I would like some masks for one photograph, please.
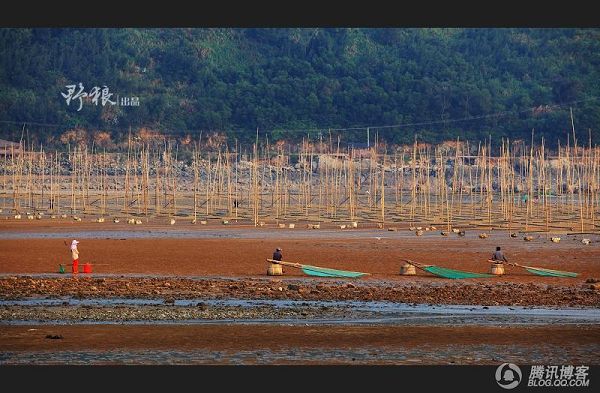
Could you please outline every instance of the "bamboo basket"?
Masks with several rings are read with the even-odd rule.
[[[410,264],[405,264],[401,266],[400,273],[402,275],[416,275],[416,267]]]
[[[272,262],[267,271],[267,275],[274,276],[284,275],[283,274],[282,266],[279,264],[273,263]]]
[[[490,272],[491,274],[498,275],[503,275],[505,274],[504,265],[501,263],[492,263],[491,265]]]

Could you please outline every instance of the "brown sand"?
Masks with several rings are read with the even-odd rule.
[[[453,327],[431,326],[413,326],[409,328],[398,326],[284,326],[262,325],[257,328],[250,328],[246,325],[91,325],[29,325],[25,326],[0,326],[0,351],[25,351],[29,350],[62,351],[87,349],[102,350],[131,349],[166,349],[177,348],[181,350],[203,349],[210,350],[236,350],[302,348],[336,348],[381,347],[391,348],[429,345],[440,346],[448,344],[465,345],[484,343],[491,345],[513,345],[534,346],[543,343],[551,345],[568,344],[579,346],[597,342],[600,332],[600,326],[581,326],[577,327],[563,326],[500,327],[478,326]],[[57,340],[47,339],[46,335],[61,335],[64,339]]]
[[[498,282],[527,282],[578,285],[587,278],[600,278],[600,248],[596,243],[586,246],[577,241],[567,239],[557,244],[542,239],[529,243],[519,239],[510,239],[504,232],[487,239],[465,239],[436,236],[377,240],[374,236],[385,236],[385,232],[373,232],[373,238],[355,239],[331,239],[315,237],[308,239],[183,239],[171,238],[149,239],[80,239],[80,271],[83,263],[91,262],[94,273],[134,273],[188,275],[201,276],[209,275],[228,276],[265,276],[268,264],[265,258],[270,258],[276,246],[283,247],[284,260],[333,268],[366,272],[372,274],[367,279],[415,280],[415,278],[398,275],[404,258],[422,263],[475,272],[489,273],[490,265],[487,261],[497,245],[502,246],[509,260],[525,265],[577,272],[580,276],[575,279],[551,278],[535,276],[520,268],[505,266],[506,276],[496,278]],[[59,264],[70,264],[70,252],[63,242],[72,239],[32,239],[0,240],[0,273],[57,273]],[[300,270],[288,268],[285,276],[305,276]],[[428,273],[419,271],[418,276],[431,277]]]
[[[600,305],[599,284],[587,283],[588,279],[600,279],[600,248],[597,244],[583,245],[577,237],[563,235],[561,243],[552,243],[542,235],[529,243],[520,238],[510,238],[505,231],[492,232],[488,240],[475,237],[441,236],[437,233],[429,233],[421,237],[411,236],[395,237],[386,230],[373,229],[356,237],[350,229],[344,238],[327,237],[328,231],[297,229],[266,232],[262,229],[240,225],[228,227],[216,224],[200,226],[182,224],[178,226],[150,225],[142,229],[122,224],[79,223],[48,220],[18,222],[0,221],[0,229],[23,232],[56,232],[78,230],[101,230],[220,231],[231,229],[243,233],[263,236],[256,239],[238,239],[166,238],[80,239],[80,272],[84,263],[91,263],[93,273],[125,275],[120,282],[110,277],[105,284],[96,284],[97,292],[89,291],[90,283],[84,282],[69,283],[55,278],[40,282],[24,282],[21,278],[15,283],[0,279],[0,296],[8,297],[39,295],[120,296],[161,297],[165,295],[189,297],[190,292],[198,296],[289,298],[320,300],[341,299],[375,300],[380,299],[409,302],[431,302],[469,304],[573,305],[596,306]],[[360,287],[351,291],[341,286],[332,291],[306,286],[307,292],[299,296],[271,291],[265,294],[263,286],[250,279],[282,280],[284,290],[289,279],[307,277],[301,270],[285,266],[285,275],[280,277],[267,276],[268,259],[277,245],[283,248],[284,260],[333,268],[371,273],[366,277],[352,281]],[[0,273],[11,274],[58,273],[59,264],[70,264],[69,239],[47,239],[36,237],[28,239],[0,240]],[[502,246],[509,260],[522,264],[580,273],[577,278],[540,277],[521,268],[505,265],[505,276],[484,279],[448,280],[417,270],[417,276],[401,276],[399,272],[405,258],[424,263],[473,272],[489,273],[490,264],[487,260],[497,245]],[[185,280],[186,276],[231,277],[241,282],[233,289],[229,283],[215,282],[204,285],[189,281],[183,283],[178,291],[163,291],[163,284],[132,278],[127,274],[176,275]],[[378,285],[382,280],[403,288],[396,295],[390,291],[391,287]],[[279,233],[298,233],[310,238],[280,238]],[[65,265],[67,274],[59,278],[69,278],[70,267]]]
[[[510,238],[506,232],[493,232],[489,239],[449,237],[429,233],[422,237],[386,238],[388,231],[375,229],[363,238],[330,238],[316,230],[311,238],[213,239],[160,238],[156,239],[80,239],[80,267],[87,262],[92,264],[94,274],[72,279],[70,274],[47,278],[9,277],[16,274],[57,273],[59,264],[70,264],[70,254],[62,239],[30,239],[0,240],[0,273],[8,276],[0,280],[0,296],[4,298],[39,296],[116,297],[120,296],[165,298],[231,297],[327,300],[334,299],[389,300],[405,302],[582,306],[599,307],[600,291],[591,288],[588,278],[600,278],[600,248],[596,242],[586,247],[579,241],[565,235],[559,244],[552,243],[543,236],[531,242]],[[0,325],[0,351],[37,351],[136,349],[177,349],[236,350],[301,348],[373,348],[377,350],[426,346],[434,353],[436,346],[482,344],[512,345],[535,348],[541,341],[550,346],[579,348],[588,344],[597,344],[600,330],[597,326],[523,326],[501,327],[467,326],[450,327],[444,326],[321,326],[219,325],[60,325],[20,326]],[[474,272],[489,272],[490,265],[487,260],[497,245],[502,246],[509,260],[523,264],[577,272],[578,278],[559,278],[535,276],[520,268],[506,266],[506,276],[486,279],[450,280],[436,277],[419,270],[414,277],[398,275],[403,259]],[[283,247],[284,260],[333,268],[366,272],[371,276],[355,280],[322,279],[290,285],[296,279],[308,277],[298,269],[286,268],[283,277],[266,277],[267,262],[276,246]],[[20,232],[125,229],[133,228],[122,224],[99,228],[99,224],[62,222],[59,226],[45,221],[26,223],[3,221],[0,230]],[[130,274],[175,275],[180,277],[132,278]],[[188,225],[175,230],[211,230],[210,226],[193,229]],[[58,340],[46,339],[46,334],[60,334],[65,338]],[[201,280],[189,280],[186,276],[210,276]],[[116,277],[97,278],[102,274],[116,274]],[[170,230],[164,226],[156,226],[149,229]],[[253,232],[259,229],[238,227]],[[230,281],[211,276],[234,279]]]

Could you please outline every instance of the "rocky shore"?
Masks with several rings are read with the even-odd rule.
[[[165,277],[87,277],[41,278],[16,275],[0,278],[0,300],[11,300],[33,298],[51,298],[72,297],[78,299],[102,298],[161,299],[166,303],[173,303],[178,299],[274,299],[330,301],[345,300],[369,301],[374,300],[407,303],[482,305],[582,307],[600,307],[600,291],[597,284],[584,282],[578,286],[565,286],[557,284],[500,282],[492,283],[473,281],[438,281],[404,282],[380,280],[357,281],[352,282],[321,280],[264,278],[202,278],[198,279]]]

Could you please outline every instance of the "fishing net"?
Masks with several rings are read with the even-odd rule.
[[[441,277],[452,279],[473,278],[480,278],[493,277],[493,275],[489,274],[478,273],[468,272],[435,266],[427,266],[422,269]]]
[[[333,269],[311,266],[304,265],[302,270],[305,274],[313,276],[326,277],[343,277],[354,278],[363,276],[369,274],[367,273],[348,271]]]
[[[525,267],[526,270],[533,274],[539,275],[539,276],[562,277],[577,277],[578,273],[562,271],[560,271],[549,269],[530,267]]]

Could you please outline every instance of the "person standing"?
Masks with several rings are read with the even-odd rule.
[[[78,274],[79,251],[77,246],[79,243],[77,240],[73,240],[70,247],[72,259],[72,273],[74,274]]]

